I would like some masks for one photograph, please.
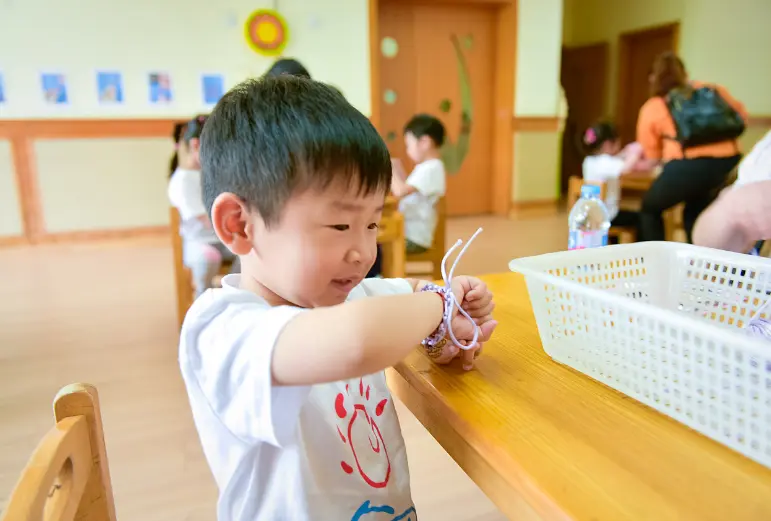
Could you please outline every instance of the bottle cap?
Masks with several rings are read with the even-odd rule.
[[[601,193],[601,187],[597,185],[588,184],[582,186],[581,191],[581,196],[586,198],[591,197],[599,197]]]

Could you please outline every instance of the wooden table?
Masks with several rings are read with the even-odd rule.
[[[507,516],[518,521],[541,519],[555,520],[652,521],[682,520],[716,521],[771,520],[771,471],[651,409],[583,375],[557,363],[543,352],[523,277],[511,273],[484,277],[497,299],[496,317],[500,323],[493,340],[486,345],[474,371],[464,373],[460,366],[438,367],[418,350],[388,373],[391,387],[443,447]]]

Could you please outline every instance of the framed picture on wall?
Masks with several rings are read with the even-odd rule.
[[[68,93],[65,75],[60,73],[41,73],[41,84],[44,101],[49,104],[60,105],[69,103]]]
[[[173,93],[170,76],[168,73],[162,72],[154,72],[149,74],[148,78],[149,86],[149,103],[158,105],[169,104],[173,101]]]
[[[202,91],[204,104],[209,105],[215,105],[224,94],[224,77],[220,74],[204,74],[202,77]]]
[[[118,72],[96,72],[98,99],[100,104],[119,104],[124,102],[124,95],[122,81],[122,75]]]

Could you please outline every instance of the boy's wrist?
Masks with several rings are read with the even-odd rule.
[[[436,293],[442,300],[442,315],[440,323],[434,331],[422,341],[422,345],[429,349],[438,345],[446,337],[448,330],[448,325],[450,321],[450,315],[452,311],[452,297],[449,288],[443,287],[430,283],[425,283],[420,290],[422,292],[429,292]]]

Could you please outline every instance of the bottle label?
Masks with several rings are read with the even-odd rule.
[[[579,231],[571,231],[569,234],[568,250],[573,250],[606,246],[608,241],[607,232],[599,231],[589,231],[585,232]]]

